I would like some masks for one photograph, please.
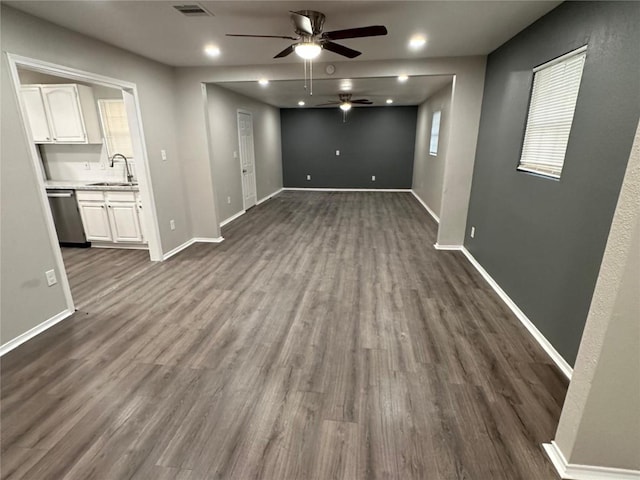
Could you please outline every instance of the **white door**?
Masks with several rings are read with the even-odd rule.
[[[57,142],[86,142],[86,137],[77,89],[75,85],[48,85],[41,87],[46,110],[50,121],[53,139]]]
[[[36,143],[51,143],[52,139],[41,92],[40,87],[22,87],[21,92],[24,109],[31,131],[33,139]]]
[[[106,207],[104,202],[95,202],[79,201],[78,203],[87,240],[92,241],[112,241],[112,236]]]
[[[243,196],[243,204],[245,210],[256,204],[257,199],[256,188],[255,165],[254,139],[253,134],[252,116],[249,112],[238,111],[238,120],[239,142],[242,182]]]
[[[108,206],[110,215],[112,222],[113,241],[118,242],[142,242],[142,237],[138,215],[138,205],[134,202],[109,202]]]

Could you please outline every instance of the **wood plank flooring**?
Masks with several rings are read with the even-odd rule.
[[[119,250],[64,250],[64,256],[78,310],[73,316],[2,358],[1,475],[2,479],[347,479],[431,479],[532,480],[557,478],[539,444],[553,438],[567,386],[548,358],[459,252],[434,251],[436,225],[412,196],[405,193],[361,193],[284,192],[225,227],[223,244],[196,244],[163,263],[149,263],[147,252]]]

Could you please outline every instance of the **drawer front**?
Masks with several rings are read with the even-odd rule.
[[[135,193],[137,192],[131,191],[105,191],[104,194],[107,201],[122,202],[135,202]]]
[[[104,191],[86,190],[76,190],[76,194],[78,201],[104,201]]]

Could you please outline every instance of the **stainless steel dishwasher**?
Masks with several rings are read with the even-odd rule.
[[[75,190],[48,189],[47,193],[59,242],[61,246],[71,246],[86,247],[90,246],[86,239],[82,221],[76,198]]]

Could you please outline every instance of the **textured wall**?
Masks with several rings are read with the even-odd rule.
[[[342,112],[338,108],[318,109],[285,109],[281,111],[282,135],[283,173],[285,187],[370,188],[411,188],[416,127],[417,107],[361,107],[350,110],[344,123]],[[311,175],[311,181],[306,180],[306,175]],[[376,175],[376,181],[371,180],[372,175]],[[336,156],[336,150],[340,150],[340,155]]]
[[[452,85],[449,85],[436,93],[419,106],[413,177],[413,190],[429,207],[436,215],[440,216],[444,183],[444,172],[447,161],[447,156],[451,107]],[[436,110],[441,112],[439,139],[437,155],[430,155],[429,151],[433,114]]]
[[[469,250],[570,364],[574,363],[640,112],[640,2],[565,2],[491,54],[488,59],[480,128],[465,242]],[[531,85],[532,68],[585,44],[589,46],[562,177],[559,181],[516,171],[523,139]],[[476,227],[475,239],[468,237],[471,225]]]

